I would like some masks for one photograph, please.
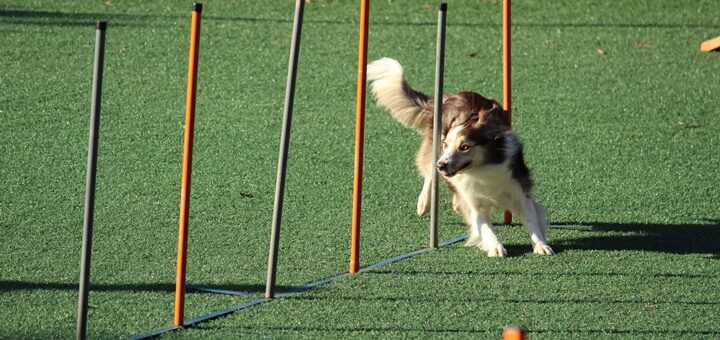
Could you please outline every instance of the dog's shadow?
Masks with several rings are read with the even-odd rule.
[[[551,223],[551,234],[554,225],[559,229],[567,228],[580,230],[582,234],[587,232],[587,236],[550,239],[554,250],[559,253],[569,250],[623,250],[656,252],[676,254],[705,254],[715,259],[720,259],[720,219],[709,219],[707,224],[655,224],[633,223],[575,222],[557,222]]]

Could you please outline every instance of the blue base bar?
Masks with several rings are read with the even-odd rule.
[[[163,334],[174,331],[183,327],[175,326],[168,326],[170,327],[166,327],[155,330],[151,332],[135,336],[130,337],[129,340],[144,339],[156,338]]]
[[[265,299],[265,297],[208,314],[186,321],[182,327],[178,326],[172,326],[158,329],[151,332],[135,336],[128,338],[134,340],[156,338],[163,334],[183,328],[191,327],[199,323],[206,322],[227,315],[231,314],[237,311],[265,303],[274,299]],[[275,298],[282,298],[306,291],[328,283],[336,281],[355,275],[350,273],[346,273],[317,280],[301,286],[299,286],[277,294]],[[358,273],[372,270],[393,263],[425,253],[434,250],[430,248],[423,248],[414,251],[389,258],[361,268]],[[215,293],[250,296],[250,293],[195,286],[188,286],[190,289]],[[439,244],[439,248],[445,247],[462,241],[466,240],[468,236],[460,236],[446,241]]]

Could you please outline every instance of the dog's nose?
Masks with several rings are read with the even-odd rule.
[[[442,173],[446,172],[447,168],[447,161],[440,159],[436,164],[436,169]]]

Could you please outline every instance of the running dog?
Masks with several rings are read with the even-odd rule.
[[[493,212],[508,210],[519,217],[529,233],[533,252],[540,255],[550,255],[555,254],[545,238],[546,220],[546,210],[531,197],[532,183],[530,172],[523,159],[523,147],[516,133],[511,129],[508,117],[497,102],[473,92],[462,92],[443,96],[442,109],[442,155],[434,165],[432,157],[434,100],[410,87],[404,78],[404,70],[398,61],[390,58],[383,58],[368,64],[367,77],[378,106],[389,110],[393,118],[407,127],[416,129],[423,137],[416,158],[416,167],[424,178],[424,184],[417,202],[417,215],[424,215],[430,206],[431,174],[437,169],[445,180],[453,194],[453,209],[464,218],[470,227],[469,236],[465,246],[476,246],[484,250],[491,257],[505,257],[508,253],[495,234],[490,217]]]

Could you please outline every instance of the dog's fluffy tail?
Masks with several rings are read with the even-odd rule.
[[[370,63],[367,68],[367,79],[371,82],[371,88],[377,102],[378,106],[388,109],[393,117],[399,122],[405,126],[421,130],[432,124],[432,104],[430,98],[426,95],[411,88],[405,80],[403,76],[403,68],[397,60],[390,58],[383,58]]]

